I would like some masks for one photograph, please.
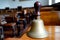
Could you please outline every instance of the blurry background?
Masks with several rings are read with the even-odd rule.
[[[4,9],[5,7],[16,8],[18,6],[29,7],[33,7],[33,5],[36,0],[0,0],[0,9]],[[42,6],[49,5],[59,2],[59,0],[37,0],[41,2]]]
[[[5,7],[16,8],[18,6],[29,7],[33,7],[33,5],[36,0],[0,0],[0,9],[4,9]],[[42,5],[48,5],[48,0],[38,0],[40,1]]]

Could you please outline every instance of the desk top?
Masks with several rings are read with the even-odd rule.
[[[45,26],[45,27],[49,34],[47,38],[40,39],[42,38],[37,39],[31,38],[26,35],[26,33],[20,38],[7,38],[4,40],[60,40],[60,26]]]

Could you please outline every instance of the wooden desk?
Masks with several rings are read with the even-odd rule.
[[[26,33],[20,38],[7,38],[4,40],[60,40],[60,26],[45,26],[45,27],[49,34],[47,38],[41,39],[37,39],[31,38],[26,35]]]

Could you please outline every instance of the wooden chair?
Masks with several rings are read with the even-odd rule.
[[[4,38],[4,33],[3,28],[4,27],[0,26],[0,40],[3,40]]]

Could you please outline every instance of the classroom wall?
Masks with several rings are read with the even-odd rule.
[[[60,0],[55,0],[55,4],[56,3],[60,2]]]
[[[34,6],[34,2],[37,0],[32,0],[34,1],[30,0],[27,1],[27,0],[26,1],[22,0],[24,1],[14,0],[16,1],[10,0],[0,0],[0,9],[4,9],[5,7],[16,8],[18,7],[16,6],[28,7],[33,7]],[[48,5],[48,0],[39,0],[43,6],[46,5]]]

